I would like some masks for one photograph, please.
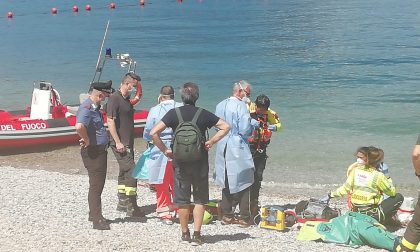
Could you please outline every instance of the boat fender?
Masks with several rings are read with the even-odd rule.
[[[131,105],[136,105],[140,100],[142,96],[142,86],[140,81],[137,81],[137,83],[135,87],[136,88],[136,92],[135,96],[131,99],[130,100]]]

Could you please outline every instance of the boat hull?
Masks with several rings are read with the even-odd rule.
[[[43,120],[34,120],[26,119],[21,116],[9,117],[9,120],[0,120],[0,153],[6,150],[10,151],[13,150],[37,147],[46,146],[55,146],[59,145],[64,146],[77,145],[80,138],[75,131],[76,117],[72,116],[66,118]],[[135,137],[141,137],[143,132],[148,112],[146,111],[136,111],[134,117]]]

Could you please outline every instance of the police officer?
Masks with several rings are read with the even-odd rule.
[[[93,228],[101,230],[110,230],[109,220],[104,219],[102,214],[101,201],[101,194],[103,190],[105,182],[107,169],[107,148],[109,139],[102,115],[100,110],[101,104],[113,91],[111,87],[112,83],[110,80],[108,83],[100,82],[92,83],[89,98],[84,101],[79,107],[76,118],[76,130],[80,138],[81,154],[82,160],[88,172],[89,180],[89,191],[88,195],[89,213],[89,221],[93,221]]]
[[[400,252],[406,252],[410,251],[410,252],[415,250],[420,240],[420,194],[415,209],[414,217],[408,225],[406,231],[402,240],[400,244],[396,247],[395,251]],[[417,141],[417,142],[413,150],[412,155],[412,160],[413,166],[415,170],[415,174],[420,180],[420,134]]]

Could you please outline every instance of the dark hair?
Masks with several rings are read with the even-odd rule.
[[[184,104],[195,105],[195,104],[199,97],[199,90],[198,86],[194,83],[190,82],[184,83],[180,90],[181,96],[181,98]]]
[[[367,157],[367,155],[369,151],[369,147],[365,147],[366,146],[362,147],[359,147],[356,152],[355,155],[356,157],[358,152],[359,154],[359,152],[362,153]]]
[[[129,72],[125,74],[122,80],[122,84],[123,83],[128,79],[126,78],[130,78],[134,80],[141,81],[141,77],[133,72]]]
[[[173,87],[169,85],[166,85],[162,87],[160,91],[160,94],[166,96],[171,97],[169,98],[174,99],[174,91]]]
[[[268,109],[270,105],[270,100],[266,95],[262,94],[260,95],[258,95],[255,101],[256,107],[261,108]]]
[[[368,149],[369,147],[368,155],[367,153],[368,162],[367,162],[369,166],[376,168],[380,162],[382,162],[384,156],[384,152],[380,149],[373,146],[369,146]]]

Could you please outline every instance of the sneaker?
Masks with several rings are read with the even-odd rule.
[[[191,244],[194,246],[202,245],[204,243],[204,239],[202,235],[200,234],[194,234],[191,240]]]
[[[235,223],[235,219],[232,217],[223,216],[221,222],[222,225],[228,225],[233,224]]]
[[[191,241],[191,239],[189,231],[185,232],[182,232],[182,234],[181,239],[182,243],[190,243]]]
[[[93,229],[102,230],[110,230],[110,224],[105,221],[105,219],[100,219],[97,221],[93,221]]]

